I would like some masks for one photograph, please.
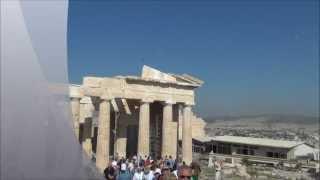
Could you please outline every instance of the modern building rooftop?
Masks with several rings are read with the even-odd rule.
[[[214,141],[218,142],[231,143],[242,144],[260,146],[272,147],[281,148],[287,148],[289,149],[297,146],[301,144],[304,144],[304,142],[292,141],[278,140],[263,138],[244,137],[238,136],[216,136],[214,137],[204,137],[194,138],[197,140],[204,142]]]

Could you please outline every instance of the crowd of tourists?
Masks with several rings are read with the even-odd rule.
[[[198,177],[201,171],[200,166],[194,162],[187,166],[184,162],[179,162],[175,159],[170,156],[166,156],[163,158],[159,158],[155,160],[148,156],[142,157],[134,156],[131,158],[126,159],[124,158],[115,159],[104,169],[104,175],[107,180],[178,180],[198,180]]]

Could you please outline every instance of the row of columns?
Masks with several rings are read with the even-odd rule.
[[[105,98],[101,98],[99,106],[98,134],[97,138],[96,159],[96,166],[102,171],[108,165],[109,161],[109,154],[110,146],[109,148],[110,136],[110,110],[111,99]],[[150,104],[152,101],[143,99],[141,102],[140,107],[139,118],[138,141],[138,155],[144,156],[148,156],[150,152]],[[172,139],[177,139],[177,133],[172,133],[170,123],[173,122],[173,102],[165,102],[163,108],[162,140],[162,144],[161,151],[162,156],[169,155],[175,157],[177,150],[176,141],[172,141]],[[188,164],[192,162],[192,142],[191,109],[191,105],[184,105],[183,111],[182,132],[182,160]],[[71,98],[72,114],[74,119],[74,127],[77,138],[79,138],[79,126],[80,104],[80,98]],[[174,137],[171,136],[174,134]]]

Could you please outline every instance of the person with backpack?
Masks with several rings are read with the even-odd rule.
[[[130,173],[127,169],[127,165],[124,163],[122,163],[121,166],[117,179],[118,180],[131,180],[132,178]]]

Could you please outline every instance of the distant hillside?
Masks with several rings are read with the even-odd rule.
[[[232,121],[245,120],[260,121],[272,123],[286,123],[305,124],[315,124],[319,123],[319,117],[310,116],[300,115],[292,115],[274,114],[263,114],[259,115],[255,115],[235,116],[216,116],[204,118],[204,120],[208,123],[213,123],[217,121]]]

